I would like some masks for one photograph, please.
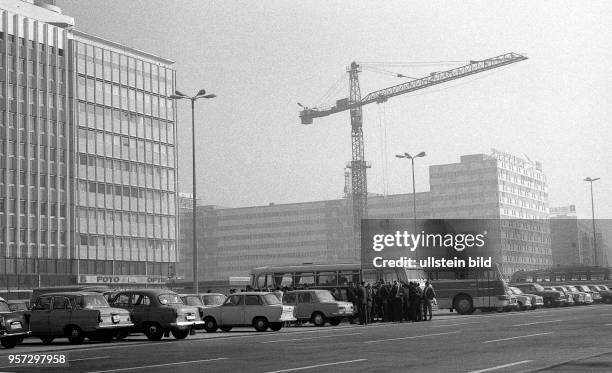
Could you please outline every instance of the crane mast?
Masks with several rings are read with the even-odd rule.
[[[367,217],[367,179],[366,170],[369,166],[365,160],[362,124],[362,106],[372,103],[382,103],[392,97],[415,91],[483,72],[525,60],[527,57],[511,52],[480,61],[471,61],[467,65],[441,72],[433,72],[428,76],[410,81],[369,93],[365,97],[361,97],[358,75],[361,69],[358,63],[352,62],[347,70],[349,75],[349,97],[335,101],[335,105],[324,108],[310,108],[302,106],[299,116],[302,124],[312,124],[314,118],[323,117],[336,113],[349,110],[351,122],[352,159],[348,167],[351,171],[351,177],[354,239],[357,252],[360,256],[361,240],[361,220]]]

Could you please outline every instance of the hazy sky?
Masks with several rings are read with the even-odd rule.
[[[597,217],[612,218],[612,129],[612,23],[612,4],[608,1],[464,1],[460,2],[368,1],[115,1],[59,0],[64,13],[75,17],[78,29],[177,61],[177,88],[192,95],[201,87],[218,95],[217,99],[196,102],[198,195],[204,203],[234,207],[340,198],[344,184],[344,165],[351,159],[350,122],[348,111],[316,120],[310,127],[299,124],[297,101],[310,106],[349,96],[346,68],[352,61],[401,62],[462,61],[483,59],[511,51],[527,55],[528,60],[472,77],[391,99],[383,105],[372,104],[364,108],[365,155],[372,166],[368,174],[369,192],[394,194],[411,191],[409,162],[394,159],[397,153],[427,151],[427,157],[417,161],[417,191],[428,190],[428,165],[458,162],[460,154],[487,153],[491,147],[542,161],[548,178],[551,206],[577,204],[579,215],[590,217],[590,196],[586,176],[602,177],[595,185]],[[179,190],[191,192],[191,142],[189,102],[180,102],[179,107]],[[364,70],[360,77],[362,94],[404,81]],[[416,78],[459,65],[417,67],[379,66]],[[321,100],[339,82],[344,91]]]

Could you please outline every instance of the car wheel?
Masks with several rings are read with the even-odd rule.
[[[17,337],[7,337],[0,339],[0,344],[4,347],[8,349],[14,348],[18,343],[19,345],[19,338]]]
[[[160,325],[156,323],[150,323],[145,326],[145,330],[144,333],[149,340],[154,341],[158,341],[162,339],[163,337],[164,332]]]
[[[281,330],[283,326],[283,322],[277,322],[275,323],[271,323],[270,325],[270,329],[273,331],[277,331]]]
[[[175,339],[184,339],[189,335],[190,331],[189,327],[188,329],[182,330],[172,330],[171,332]]]
[[[129,331],[127,330],[120,330],[115,333],[114,338],[117,340],[122,340],[126,338],[129,334]]]
[[[455,299],[453,303],[453,307],[459,314],[464,315],[470,314],[474,312],[473,302],[471,297],[467,295],[463,294],[459,294]]]
[[[340,324],[342,319],[339,317],[335,317],[337,318],[333,318],[329,320],[329,321],[332,326],[336,326]]]
[[[269,325],[268,320],[262,317],[257,317],[259,318],[254,319],[253,323],[253,327],[259,332],[264,332],[268,329]]]
[[[232,330],[232,326],[221,326],[220,329],[224,332],[228,332]]]
[[[554,302],[552,298],[545,298],[544,301],[544,306],[548,308],[552,308],[554,306]]]
[[[204,328],[207,332],[211,333],[216,331],[218,327],[216,322],[214,318],[210,317],[208,317],[204,319]]]
[[[321,313],[319,312],[317,312],[312,315],[311,320],[314,325],[318,327],[321,327],[325,325],[326,320],[325,316]]]
[[[43,344],[48,345],[52,343],[55,337],[51,336],[42,336],[40,338]]]
[[[75,326],[70,326],[67,330],[66,334],[68,339],[71,344],[82,344],[84,340],[85,337],[82,331],[79,327]]]

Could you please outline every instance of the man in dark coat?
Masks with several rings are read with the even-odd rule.
[[[423,291],[423,296],[422,300],[423,304],[423,321],[432,320],[432,304],[433,300],[436,296],[435,292],[429,281],[426,281],[424,290]]]

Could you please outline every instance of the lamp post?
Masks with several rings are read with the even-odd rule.
[[[596,241],[596,228],[595,219],[594,206],[593,187],[593,183],[601,178],[597,177],[595,178],[587,177],[583,180],[590,183],[591,200],[592,208],[592,217],[593,235],[593,239],[594,261],[594,265],[597,266],[598,264],[598,257]]]
[[[199,293],[198,270],[198,254],[196,228],[196,166],[195,143],[195,101],[201,98],[210,99],[217,96],[213,94],[206,94],[205,89],[200,89],[195,96],[189,96],[177,90],[174,95],[171,95],[170,98],[176,100],[183,99],[187,99],[191,101],[192,121],[192,178],[193,198],[192,225],[193,233],[192,231],[193,261],[193,291],[195,294]]]
[[[417,234],[417,226],[416,203],[416,197],[415,182],[415,178],[414,159],[417,158],[423,157],[427,154],[425,152],[421,152],[414,156],[412,156],[407,153],[402,154],[404,155],[396,155],[397,158],[411,159],[412,173],[413,196],[413,209],[414,229],[414,234]]]

